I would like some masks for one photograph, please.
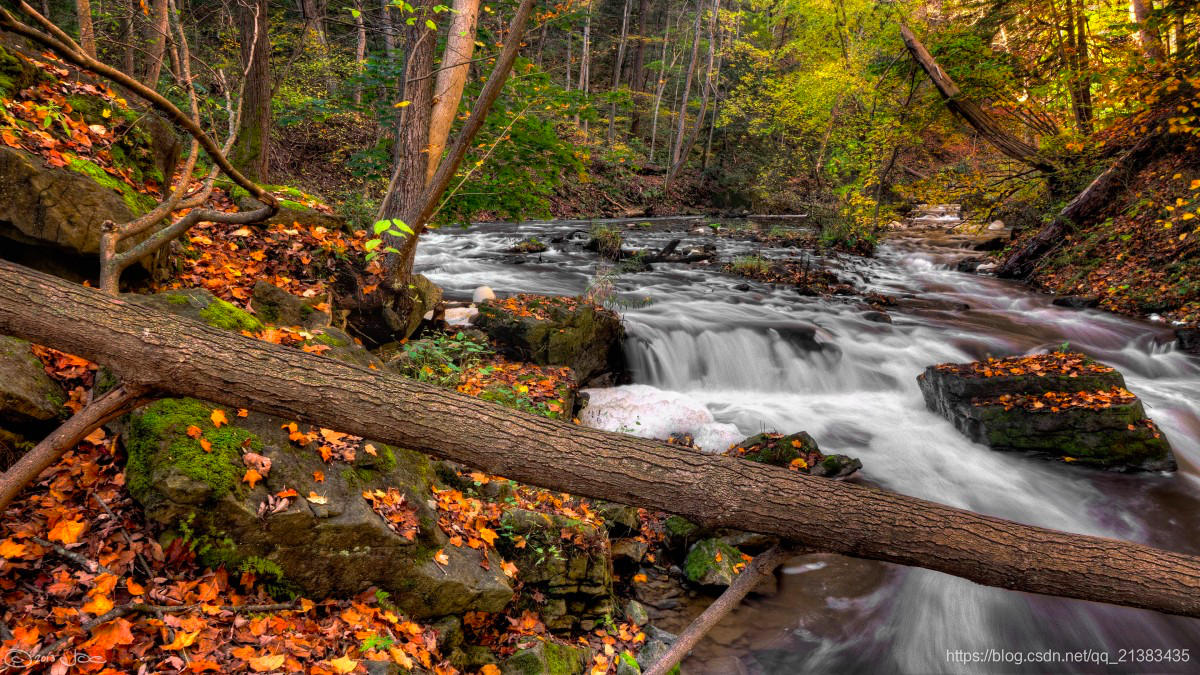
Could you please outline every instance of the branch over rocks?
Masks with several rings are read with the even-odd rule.
[[[936,570],[990,586],[1143,608],[1200,618],[1200,558],[1134,543],[1031,526],[861,485],[827,480],[731,457],[700,454],[687,449],[528,415],[450,390],[253,339],[157,311],[5,261],[0,261],[0,331],[109,365],[128,385],[170,396],[190,396],[326,427],[452,460],[494,474],[564,492],[678,514],[703,524],[771,534],[818,550]]]

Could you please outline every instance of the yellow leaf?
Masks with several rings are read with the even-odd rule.
[[[324,482],[325,477],[323,471],[315,471],[312,474],[315,482]]]
[[[489,663],[483,666],[480,671],[480,675],[500,675],[501,673],[500,669],[494,664]]]
[[[238,409],[236,415],[237,413],[237,417],[241,417],[243,418],[248,416],[248,410],[246,409]]]
[[[59,542],[65,545],[69,545],[75,543],[85,528],[85,523],[81,520],[68,520],[62,517],[51,530],[48,536],[49,540]]]
[[[0,556],[11,559],[22,557],[26,551],[26,545],[15,542],[11,539],[7,539],[0,543]]]
[[[490,545],[493,545],[498,534],[494,531],[485,527],[479,527],[479,537],[485,541]]]
[[[646,574],[635,574],[632,580],[636,583],[645,583],[649,580]]]
[[[200,630],[188,633],[181,630],[176,632],[175,638],[170,644],[161,646],[163,650],[180,650],[190,646],[195,642],[200,633]]]
[[[134,596],[142,596],[145,592],[145,588],[141,585],[131,579],[127,579],[126,583],[128,592]]]
[[[285,655],[270,655],[255,657],[248,659],[248,663],[253,670],[257,672],[267,672],[279,669],[283,664],[285,660]]]
[[[411,101],[402,101],[395,104],[394,105],[395,108],[402,108],[406,107],[411,104]]]
[[[214,409],[209,417],[216,428],[220,428],[222,424],[228,424],[226,413],[220,409]]]
[[[518,569],[515,564],[507,561],[501,562],[501,568],[504,574],[510,578],[516,578],[517,572],[518,574]]]
[[[106,436],[105,430],[101,427],[99,427],[90,434],[86,436],[84,440],[94,445],[100,445]]]
[[[444,551],[444,549],[438,551],[434,558],[435,562],[441,565],[447,565],[449,561],[448,555]]]
[[[256,482],[262,479],[261,473],[252,468],[247,470],[241,482],[249,483],[252,490],[255,486]]]
[[[309,502],[317,504],[327,504],[327,498],[318,494],[314,492],[310,491],[309,495],[306,498]]]
[[[372,444],[366,443],[363,448],[366,453],[373,456],[378,456],[376,448]]]
[[[1063,457],[1063,461],[1066,462],[1072,462],[1077,461],[1077,459],[1073,457]]]
[[[331,660],[330,663],[337,673],[343,674],[351,673],[357,668],[358,662],[349,658],[347,655],[340,658]]]
[[[395,647],[392,647],[387,650],[394,660],[403,669],[410,670],[414,667],[414,663],[408,655],[401,650]]]

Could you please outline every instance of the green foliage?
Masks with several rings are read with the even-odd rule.
[[[770,263],[759,255],[745,256],[735,258],[731,265],[731,271],[739,275],[752,277],[768,273],[770,270]]]
[[[615,260],[619,258],[621,249],[624,242],[620,228],[616,225],[594,224],[590,231],[591,241],[589,245],[594,247],[604,257]]]
[[[402,373],[409,377],[443,386],[455,386],[460,382],[463,372],[480,364],[484,359],[493,354],[491,348],[481,339],[469,334],[459,332],[452,335],[442,334],[407,343],[402,347],[401,358],[398,363]]]

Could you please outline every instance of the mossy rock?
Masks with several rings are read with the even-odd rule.
[[[614,613],[612,564],[607,532],[603,527],[558,515],[541,513],[522,509],[510,509],[502,516],[500,530],[506,534],[496,542],[499,552],[518,568],[520,581],[528,588],[536,589],[545,596],[546,602],[537,609],[547,627],[553,630],[564,630],[595,623]],[[525,545],[519,548],[511,535],[524,537]],[[564,532],[573,538],[571,544],[563,540]]]
[[[729,454],[751,461],[797,470],[798,472],[816,476],[838,479],[848,477],[863,467],[860,460],[843,455],[827,455],[822,453],[815,440],[806,431],[794,434],[786,435],[774,433],[762,433],[743,440],[730,450]]]
[[[1177,465],[1169,443],[1157,426],[1147,417],[1141,401],[1134,397],[1088,407],[1063,407],[1040,405],[1036,410],[1017,404],[1004,404],[1002,397],[1021,400],[1062,392],[1062,396],[1099,392],[1125,391],[1125,381],[1119,371],[1087,359],[1084,368],[1073,376],[1055,372],[1010,374],[1002,366],[990,371],[996,375],[982,376],[976,371],[992,366],[994,362],[930,366],[917,380],[928,408],[950,420],[958,430],[972,440],[997,450],[1024,452],[1077,464],[1117,470],[1174,471]]]
[[[279,209],[275,215],[262,222],[266,225],[277,225],[290,226],[296,223],[311,227],[322,227],[333,231],[346,229],[347,219],[336,214],[328,214],[308,206],[297,200],[306,199],[324,202],[315,196],[308,195],[293,187],[277,185],[264,185],[263,188],[269,192],[283,197],[277,198]],[[228,190],[230,197],[241,211],[251,211],[262,207],[262,203],[252,197],[243,188],[227,183],[222,186]]]
[[[590,649],[547,641],[540,641],[535,644],[519,650],[504,662],[501,669],[502,675],[583,675],[591,661]]]
[[[130,491],[150,519],[179,534],[203,554],[204,563],[243,572],[250,565],[271,572],[272,583],[314,598],[348,597],[372,587],[384,589],[405,613],[414,617],[445,616],[470,611],[498,612],[511,600],[512,592],[494,557],[488,570],[481,568],[479,551],[451,546],[437,524],[437,513],[430,507],[433,470],[426,456],[380,443],[358,444],[353,461],[323,461],[318,441],[301,446],[289,439],[288,420],[251,412],[244,417],[226,409],[227,423],[216,429],[210,418],[214,405],[190,399],[165,399],[129,416],[122,432],[129,450],[126,471]],[[401,490],[419,528],[412,540],[393,531],[361,494],[391,488]],[[270,470],[252,487],[244,481],[247,451],[271,460]],[[271,496],[289,490],[299,493],[277,509]],[[442,549],[450,560],[442,566],[432,559]],[[197,439],[187,433],[193,425],[201,431]],[[205,451],[200,441],[211,442],[211,451]]]
[[[737,566],[744,562],[740,551],[720,540],[710,538],[697,543],[689,552],[684,564],[685,577],[691,582],[703,586],[729,586],[738,575]]]
[[[53,77],[28,62],[17,50],[5,48],[4,44],[0,44],[0,96],[11,98],[24,89],[45,81],[53,81]]]
[[[623,370],[621,343],[624,337],[624,329],[619,316],[615,312],[582,304],[567,305],[550,298],[541,307],[548,318],[521,316],[508,310],[500,300],[489,300],[481,303],[474,323],[499,345],[500,352],[511,358],[531,361],[540,365],[569,366],[582,384],[606,373],[620,374]]]

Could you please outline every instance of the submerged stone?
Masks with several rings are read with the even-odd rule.
[[[932,365],[917,379],[928,408],[953,422],[956,427],[970,439],[998,450],[1024,451],[1057,457],[1064,461],[1120,470],[1174,470],[1176,466],[1170,445],[1156,425],[1146,415],[1141,401],[1125,388],[1124,378],[1114,369],[1079,353],[1057,353],[968,363]]]

